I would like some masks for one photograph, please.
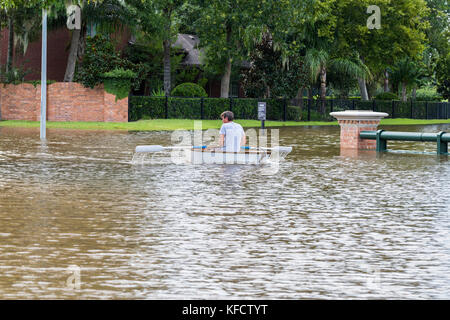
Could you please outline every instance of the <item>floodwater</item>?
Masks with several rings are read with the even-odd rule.
[[[48,130],[48,140],[44,145],[39,139],[39,129],[13,129],[0,127],[0,299],[317,299],[450,299],[450,160],[448,156],[410,153],[341,153],[339,146],[339,129],[335,127],[280,128],[280,144],[294,147],[275,175],[265,175],[265,167],[218,165],[197,166],[171,164],[168,154],[158,154],[151,162],[136,165],[131,163],[135,146],[145,144],[171,145],[171,132],[131,133]],[[390,149],[435,152],[435,143],[389,143]],[[400,131],[435,132],[448,129],[449,125],[384,128]]]

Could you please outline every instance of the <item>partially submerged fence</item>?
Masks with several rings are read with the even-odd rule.
[[[229,98],[191,98],[169,97],[130,96],[129,120],[134,121],[142,119],[218,119],[223,111],[230,110],[234,112],[237,119],[258,119],[258,102],[266,102],[267,108],[267,120],[286,121],[331,121],[335,120],[328,114],[335,111],[354,110],[369,110],[388,113],[390,118],[433,119],[450,119],[450,103],[444,102],[408,101],[409,102],[376,100],[367,101],[355,100],[327,99],[328,100],[303,99],[299,100],[277,99]]]
[[[302,120],[306,121],[329,120],[334,120],[329,114],[333,112],[349,110],[359,110],[379,112],[384,112],[389,114],[389,118],[431,119],[450,119],[450,103],[446,102],[422,101],[413,101],[404,102],[400,101],[372,100],[368,101],[354,100],[328,99],[324,101],[320,100],[306,100],[308,99],[298,100],[291,100],[291,105],[297,106],[302,108],[302,110],[306,110],[306,117]]]

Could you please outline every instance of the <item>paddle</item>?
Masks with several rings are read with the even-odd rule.
[[[242,149],[247,150],[270,150],[277,151],[281,153],[288,153],[292,152],[292,147],[285,147],[279,146],[272,148],[254,147],[244,146],[246,147],[241,147]]]
[[[145,146],[137,146],[135,150],[136,153],[145,153],[160,152],[168,150],[179,149],[181,150],[194,148],[195,149],[206,149],[206,146],[190,146],[180,147],[172,146],[166,147],[158,145],[149,145]]]

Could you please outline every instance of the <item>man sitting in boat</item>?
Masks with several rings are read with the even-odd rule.
[[[226,111],[221,114],[221,117],[223,124],[220,130],[220,138],[219,143],[221,148],[226,152],[238,152],[241,150],[241,146],[245,146],[246,142],[246,136],[244,131],[241,125],[234,122],[234,113],[230,111]]]

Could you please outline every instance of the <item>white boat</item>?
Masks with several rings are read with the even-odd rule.
[[[248,165],[246,164],[256,165],[274,162],[282,160],[292,151],[292,147],[259,148],[253,148],[245,147],[239,152],[226,152],[220,148],[194,147],[173,147],[151,146],[139,146],[135,150],[136,154],[157,152],[176,149],[182,151],[183,151],[185,161],[194,164],[233,164]]]
[[[270,162],[272,161],[284,159],[292,150],[292,148],[284,147],[283,148],[263,149],[249,149],[238,152],[226,152],[219,148],[207,149],[192,148],[185,152],[187,161],[193,164],[237,164],[244,165],[249,164],[256,165]]]

